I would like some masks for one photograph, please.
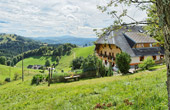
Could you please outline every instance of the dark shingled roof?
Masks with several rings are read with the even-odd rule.
[[[160,55],[164,54],[164,49],[161,47],[151,47],[149,48],[134,48],[132,49],[136,56],[145,56],[154,55],[152,56]]]
[[[142,35],[143,33],[139,32],[144,30],[142,28],[141,26],[136,26],[132,27],[127,27],[129,28],[124,27],[123,28],[118,30],[119,31],[113,31],[109,32],[104,36],[99,38],[96,42],[96,44],[114,44],[119,47],[122,51],[127,53],[132,57],[139,56],[156,55],[161,54],[159,53],[164,54],[164,52],[163,48],[158,47],[142,48],[136,48],[138,49],[132,48],[133,46],[137,41],[137,43],[141,42],[139,43],[143,43],[147,41],[148,41],[148,43],[154,42],[152,43],[158,42],[152,38],[148,37],[150,36]],[[128,32],[128,30],[129,29],[132,31],[130,32]],[[143,39],[140,38],[141,34]],[[131,35],[135,35],[136,36],[131,36]],[[137,36],[137,38],[134,37]],[[134,40],[131,39],[134,38]],[[144,40],[144,41],[141,40],[145,39]]]
[[[125,32],[126,37],[127,37],[136,43],[156,43],[157,41],[153,38],[148,35],[147,35],[143,33],[137,32]]]

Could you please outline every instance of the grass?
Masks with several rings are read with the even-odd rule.
[[[23,84],[21,81],[17,81],[0,86],[0,108],[3,110],[33,110],[31,109],[47,110],[93,110],[97,103],[103,104],[104,103],[106,104],[111,103],[115,105],[111,107],[105,109],[114,110],[168,110],[167,102],[168,103],[167,97],[166,80],[166,72],[165,68],[160,68],[159,70],[153,71],[145,71],[138,73],[130,75],[122,76],[117,76],[100,78],[85,80],[81,80],[77,82],[52,84],[49,88],[47,85],[47,83],[36,86],[30,86],[31,79],[27,79]],[[127,105],[123,100],[129,100],[133,105]]]
[[[0,65],[0,84],[4,84],[3,83],[6,77],[7,78],[8,77],[9,78],[10,77],[12,81],[14,77],[14,74],[18,73],[16,74],[20,75],[18,76],[21,77],[22,71],[22,69],[17,67],[11,67],[3,65]],[[25,76],[31,76],[37,73],[39,73],[39,71],[38,70],[24,69]]]
[[[76,57],[81,57],[79,56],[86,57],[89,55],[91,55],[95,52],[94,51],[95,46],[91,46],[89,47],[77,48],[73,49],[72,53],[70,53],[72,54],[68,56],[66,55],[61,58],[60,61],[59,65],[56,67],[56,70],[61,71],[62,70],[66,71],[70,71],[71,70],[70,65],[72,60]]]
[[[24,68],[25,68],[29,65],[45,65],[46,60],[48,60],[52,63],[50,64],[56,63],[55,58],[50,56],[35,56],[31,57],[24,59]],[[18,62],[16,66],[18,67],[22,67],[22,61]]]
[[[70,55],[66,55],[64,56],[60,59],[60,63],[56,68],[56,70],[60,72],[62,70],[66,71],[67,72],[71,70],[70,65],[71,61],[75,58],[73,57],[81,57],[79,56],[88,57],[86,56],[91,55],[95,52],[94,51],[95,46],[89,46],[91,47],[75,48],[73,49],[71,54]],[[45,65],[46,60],[48,59],[51,63],[51,64],[56,63],[55,58],[50,56],[35,56],[31,57],[24,59],[24,68],[25,68],[29,65]],[[19,67],[23,66],[22,65],[22,61],[21,61],[19,62],[18,62],[16,66]]]

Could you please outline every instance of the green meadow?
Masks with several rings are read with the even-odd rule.
[[[26,80],[22,84],[21,80],[16,81],[9,83],[0,86],[0,108],[3,110],[34,110],[32,109],[41,110],[93,110],[97,104],[102,105],[103,109],[114,110],[164,110],[168,109],[167,103],[168,103],[167,99],[166,80],[166,72],[165,65],[161,66],[152,67],[149,71],[144,71],[137,73],[129,75],[121,76],[116,76],[100,78],[90,79],[86,79],[75,82],[65,83],[58,83],[52,84],[48,88],[47,83],[43,83],[38,86],[34,85],[30,85],[32,79],[27,77]],[[106,106],[109,104],[113,105],[109,107]],[[162,69],[156,69],[160,67]]]
[[[48,60],[52,63],[50,64],[56,63],[55,58],[50,56],[34,56],[24,59],[24,68],[25,68],[29,65],[45,65],[46,60]],[[22,67],[22,61],[18,62],[16,66],[18,67]]]
[[[79,56],[86,57],[89,55],[91,55],[95,52],[94,51],[95,46],[90,46],[90,47],[74,48],[71,53],[70,55],[66,55],[61,57],[59,64],[56,68],[57,71],[62,71],[60,70],[69,71],[71,70],[70,65],[71,61],[76,57],[81,57]],[[50,64],[56,63],[55,58],[50,56],[34,56],[24,59],[24,68],[25,68],[29,65],[45,65],[46,60],[48,60],[52,63]],[[18,67],[22,67],[22,61],[18,62],[16,66]]]

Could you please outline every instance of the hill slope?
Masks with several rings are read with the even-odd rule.
[[[96,104],[100,103],[101,105],[105,104],[106,105],[110,103],[114,106],[108,107],[104,106],[105,109],[114,110],[114,109],[119,110],[168,110],[167,102],[168,103],[167,97],[166,82],[165,84],[166,78],[166,70],[165,69],[149,72],[145,71],[140,73],[132,74],[134,75],[118,76],[100,78],[85,80],[81,80],[77,82],[52,84],[49,88],[46,83],[38,86],[34,86],[30,85],[32,79],[29,79],[23,83],[20,81],[9,83],[5,85],[0,86],[0,95],[1,93],[0,102],[0,108],[4,110],[10,109],[11,110],[17,109],[18,110],[29,110],[33,109],[50,110],[71,110],[69,109],[76,110],[93,110]],[[131,105],[127,105],[128,101],[132,103]]]
[[[36,49],[40,47],[42,45],[39,42],[32,40],[31,39],[16,35],[17,34],[0,34],[0,56],[4,56],[11,57],[19,54],[22,53],[22,46],[23,48],[23,52],[30,50]]]
[[[20,68],[15,67],[11,67],[3,65],[0,65],[0,85],[4,82],[5,78],[9,78],[10,77],[12,81],[14,78],[14,74],[18,74],[19,76],[20,77],[21,77],[22,69]],[[35,74],[40,72],[37,70],[32,70],[24,69],[25,76],[29,76]]]
[[[24,68],[25,68],[29,65],[45,65],[46,60],[49,60],[51,63],[52,64],[56,62],[54,57],[48,56],[34,56],[24,59]],[[22,61],[18,62],[16,66],[18,67],[22,67]]]
[[[73,49],[71,54],[70,55],[66,55],[61,57],[59,65],[56,68],[56,70],[59,71],[63,70],[68,71],[72,69],[70,68],[69,67],[71,62],[74,58],[75,57],[81,57],[79,56],[88,57],[86,56],[91,55],[95,52],[94,51],[95,46],[88,46],[90,47],[76,48]],[[55,58],[50,56],[34,56],[24,59],[24,67],[27,67],[29,65],[44,65],[47,59],[52,63],[50,64],[56,63],[55,60]],[[20,67],[22,66],[22,61],[21,61],[15,66]]]

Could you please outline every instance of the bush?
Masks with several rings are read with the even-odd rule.
[[[97,63],[98,59],[96,56],[89,55],[86,59],[85,57],[83,64],[82,62],[82,66],[83,72],[90,71],[96,71],[97,67]]]
[[[113,74],[112,65],[110,63],[109,68],[107,74],[107,76],[113,76]]]
[[[143,70],[147,69],[145,70],[149,69],[149,67],[153,66],[155,64],[155,60],[154,62],[152,58],[148,58],[146,59],[140,64],[139,63],[139,68],[143,69]]]
[[[122,74],[127,74],[129,72],[131,59],[130,55],[126,54],[128,53],[123,52],[121,53],[119,55],[119,52],[116,56],[116,63],[119,69]]]
[[[39,85],[40,82],[46,81],[47,77],[47,75],[43,74],[36,74],[35,76],[34,74],[31,84],[33,85],[34,84]]]
[[[5,78],[6,83],[7,82],[10,82],[10,78]]]
[[[14,79],[15,81],[19,79],[19,74],[17,73],[14,74]]]
[[[82,57],[78,57],[71,62],[72,70],[79,69],[81,68],[83,61],[84,63],[84,58]]]

